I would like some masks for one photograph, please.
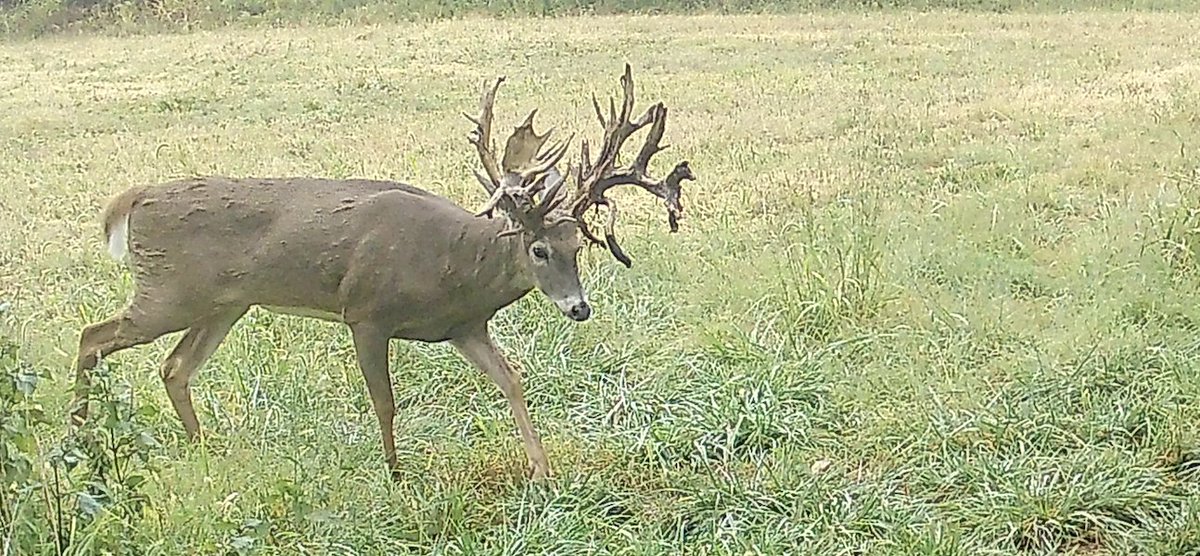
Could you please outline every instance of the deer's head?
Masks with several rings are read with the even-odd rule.
[[[605,134],[596,161],[591,160],[587,140],[582,141],[579,165],[569,164],[565,176],[556,167],[567,151],[571,138],[543,150],[552,131],[539,135],[533,130],[534,109],[507,139],[503,157],[498,162],[490,139],[495,95],[503,77],[483,90],[479,117],[467,116],[476,126],[469,139],[479,152],[484,171],[474,173],[491,197],[476,215],[490,217],[498,210],[508,223],[499,236],[520,236],[524,249],[522,254],[539,288],[567,316],[577,321],[586,320],[592,313],[579,279],[577,256],[581,246],[580,234],[595,244],[606,246],[617,260],[629,267],[632,263],[615,238],[616,204],[604,194],[616,185],[636,185],[662,199],[667,208],[670,231],[677,231],[682,208],[680,201],[682,180],[695,180],[687,161],[680,162],[665,179],[655,180],[648,175],[647,167],[651,157],[667,147],[659,145],[665,129],[667,109],[660,103],[653,105],[639,119],[631,121],[634,100],[631,68],[627,63],[621,81],[625,97],[619,113],[611,99],[607,121],[593,95],[593,106]],[[616,168],[619,151],[628,137],[647,125],[651,126],[644,145],[631,165]],[[584,218],[588,208],[607,207],[608,216],[603,242],[591,232]],[[562,187],[569,180],[574,182],[573,191]]]

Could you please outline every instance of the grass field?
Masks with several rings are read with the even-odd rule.
[[[496,110],[504,127],[540,106],[539,121],[599,137],[587,95],[615,93],[623,62],[632,62],[641,105],[662,99],[672,110],[657,174],[687,158],[700,179],[685,186],[683,229],[670,235],[659,206],[642,193],[620,191],[623,239],[635,265],[627,271],[598,248],[581,257],[596,313],[586,324],[570,323],[536,292],[497,316],[498,339],[524,370],[527,397],[557,476],[543,487],[522,479],[525,461],[507,404],[496,388],[444,345],[392,344],[402,482],[390,482],[382,463],[376,422],[344,327],[254,310],[241,322],[199,376],[193,391],[209,443],[189,447],[156,373],[174,337],[114,356],[111,371],[132,383],[137,423],[162,443],[146,451],[143,509],[76,518],[71,553],[174,554],[584,554],[1200,554],[1200,154],[1200,16],[1118,12],[1057,15],[901,13],[779,16],[614,17],[210,31],[165,36],[48,38],[0,44],[0,330],[45,377],[36,392],[53,423],[34,429],[36,458],[45,462],[62,436],[72,360],[80,328],[120,309],[132,287],[128,275],[104,254],[98,219],[103,201],[122,188],[190,174],[391,178],[427,187],[473,207],[485,200],[469,171],[478,164],[466,137],[482,80],[506,74]],[[26,495],[0,541],[11,554],[56,554],[51,503]],[[58,480],[44,463],[33,471],[44,486]]]

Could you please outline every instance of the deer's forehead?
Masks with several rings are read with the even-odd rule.
[[[577,227],[574,223],[565,222],[553,226],[544,230],[541,234],[544,240],[552,243],[565,244],[577,243],[579,240]]]

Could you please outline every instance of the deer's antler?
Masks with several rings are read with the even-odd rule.
[[[509,216],[510,224],[500,235],[511,235],[520,232],[519,224],[527,227],[541,225],[541,219],[560,202],[555,200],[563,180],[554,167],[564,156],[573,136],[556,146],[542,150],[552,131],[539,135],[533,130],[533,120],[537,112],[533,110],[508,138],[503,157],[498,164],[491,138],[494,101],[497,90],[505,78],[501,75],[490,88],[485,87],[480,102],[480,116],[464,115],[477,126],[468,138],[478,151],[485,173],[475,172],[476,177],[490,194],[489,199],[475,215],[490,217],[497,207]],[[533,200],[534,196],[546,189],[546,182],[555,180],[537,204]]]
[[[678,231],[678,220],[682,213],[681,196],[681,181],[696,179],[687,162],[682,160],[663,180],[655,180],[648,174],[648,163],[653,156],[668,147],[660,145],[665,129],[667,110],[662,103],[654,104],[635,120],[630,120],[634,105],[634,87],[630,66],[627,62],[621,81],[624,97],[619,113],[610,97],[608,119],[604,117],[599,103],[593,94],[593,105],[597,118],[604,129],[604,138],[594,163],[590,160],[588,143],[584,140],[581,150],[581,163],[578,180],[578,189],[572,201],[570,213],[579,223],[580,231],[593,242],[605,244],[617,260],[629,267],[632,262],[620,247],[615,235],[617,211],[615,203],[604,195],[608,190],[618,185],[637,185],[663,200],[668,210],[668,222],[672,232]],[[630,136],[647,125],[651,126],[644,145],[631,165],[623,168],[615,167],[621,147]],[[604,205],[608,210],[609,216],[605,229],[605,239],[602,243],[588,228],[582,216],[590,207]]]
[[[514,130],[507,140],[503,156],[498,162],[491,138],[495,94],[505,77],[499,77],[489,88],[486,84],[481,97],[479,117],[465,116],[477,126],[468,138],[478,151],[484,170],[474,174],[491,196],[476,214],[490,217],[496,208],[507,214],[510,224],[500,235],[516,234],[525,229],[550,226],[569,221],[577,222],[581,232],[591,241],[606,245],[615,257],[628,267],[632,262],[620,247],[615,234],[615,225],[618,212],[615,202],[604,194],[617,185],[635,185],[662,199],[667,208],[670,230],[675,233],[682,212],[681,197],[682,180],[696,180],[687,161],[681,161],[663,180],[653,179],[647,168],[652,157],[668,147],[660,144],[665,131],[667,108],[661,103],[654,104],[636,119],[631,119],[634,108],[634,88],[630,65],[626,63],[621,82],[624,95],[619,112],[614,99],[610,98],[607,119],[594,95],[592,100],[597,119],[605,132],[595,160],[591,160],[589,144],[584,140],[581,146],[581,159],[578,166],[570,166],[564,177],[555,167],[564,157],[574,135],[556,145],[545,148],[553,129],[539,135],[532,129],[536,108]],[[646,126],[650,126],[645,142],[632,163],[626,167],[616,167],[621,148],[629,137]],[[593,206],[605,206],[609,211],[603,242],[593,234],[582,217]],[[573,178],[578,187],[573,195],[561,195],[561,189],[567,178]],[[541,200],[533,200],[540,193]]]
[[[494,155],[491,137],[491,129],[495,96],[499,87],[505,80],[505,76],[499,76],[490,88],[485,85],[480,102],[480,113],[478,117],[474,117],[468,114],[462,114],[477,126],[469,136],[469,140],[476,148],[483,164],[486,175],[475,172],[476,177],[489,193],[494,193],[497,188],[502,176]]]

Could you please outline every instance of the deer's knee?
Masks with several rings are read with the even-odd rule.
[[[114,320],[107,321],[86,326],[81,332],[77,357],[77,369],[83,370],[93,368],[97,363],[98,357],[102,355],[106,344],[111,343],[118,327],[118,322]]]
[[[523,397],[523,388],[521,382],[521,376],[510,369],[506,367],[502,367],[498,373],[492,377],[493,380],[505,396],[510,399]]]
[[[182,362],[178,357],[172,356],[164,360],[160,367],[159,372],[160,377],[164,384],[169,388],[176,388],[186,386],[190,379],[189,373],[185,372],[182,368]]]

